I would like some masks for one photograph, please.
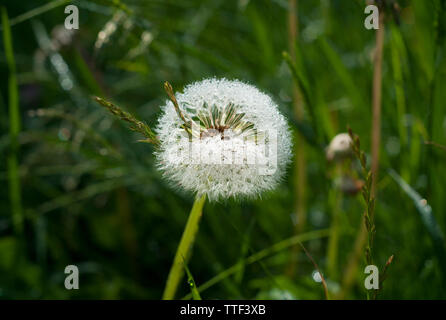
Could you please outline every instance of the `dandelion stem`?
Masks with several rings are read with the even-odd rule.
[[[206,194],[199,197],[197,195],[192,208],[182,236],[169,273],[163,295],[163,300],[170,300],[174,299],[179,284],[184,274],[184,265],[190,256],[194,241],[199,228],[199,223],[202,216],[202,209],[206,199]]]

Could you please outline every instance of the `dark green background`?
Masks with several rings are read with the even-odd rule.
[[[306,204],[308,213],[306,231],[331,228],[334,212],[339,212],[340,230],[339,256],[336,271],[326,277],[332,293],[338,288],[361,221],[363,202],[361,196],[343,196],[338,207],[334,168],[326,161],[324,147],[335,134],[346,131],[348,124],[360,137],[363,150],[370,151],[371,101],[375,31],[363,28],[365,1],[299,1],[298,65],[309,85],[313,109],[306,108],[304,121],[298,126],[293,116],[291,100],[293,80],[281,53],[289,48],[287,32],[288,2],[284,0],[218,1],[139,1],[73,0],[80,10],[80,28],[68,44],[51,50],[45,43],[55,40],[53,29],[65,22],[64,4],[11,27],[20,98],[21,129],[19,158],[24,230],[17,233],[13,226],[8,187],[7,155],[10,150],[8,111],[8,72],[3,41],[0,47],[0,298],[111,299],[159,299],[194,196],[172,190],[155,168],[152,145],[136,143],[140,137],[90,99],[92,95],[103,96],[153,126],[166,99],[162,84],[167,80],[178,90],[188,83],[210,77],[235,78],[250,82],[273,97],[295,131],[299,128],[307,138],[304,150],[307,160]],[[437,237],[446,227],[446,150],[423,143],[427,140],[446,145],[446,65],[444,61],[445,0],[400,1],[400,25],[388,14],[385,24],[382,99],[382,136],[376,219],[375,263],[381,268],[391,254],[396,255],[380,299],[430,299],[446,297],[446,265],[443,239]],[[203,220],[189,266],[197,286],[248,256],[294,235],[292,220],[295,194],[293,163],[282,184],[274,191],[257,200],[205,204]],[[202,293],[204,299],[263,298],[324,299],[322,286],[311,278],[314,268],[302,251],[298,251],[298,270],[290,277],[286,271],[293,251],[289,248],[245,268]],[[431,206],[435,221],[416,208],[415,203],[387,173],[391,167]],[[327,242],[325,238],[306,243],[306,247],[325,275],[327,264]],[[6,6],[10,20],[47,2],[43,1],[6,1],[1,2]],[[64,267],[70,264],[78,265],[80,272],[80,290],[70,292],[64,288]],[[363,263],[362,258],[354,286],[346,298],[365,299]],[[115,31],[101,48],[94,48],[98,35],[113,18],[120,15]],[[154,40],[137,55],[133,49],[140,46],[143,32],[150,33]],[[72,90],[63,90],[64,80],[73,82]],[[185,281],[178,297],[190,292]]]

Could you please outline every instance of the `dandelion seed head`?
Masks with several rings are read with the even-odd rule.
[[[254,197],[265,191],[274,189],[281,179],[291,158],[291,135],[286,121],[271,98],[253,86],[239,81],[211,78],[188,85],[183,92],[175,94],[181,114],[186,120],[186,124],[171,101],[166,102],[155,130],[160,142],[160,148],[156,155],[160,169],[165,177],[176,186],[199,195],[206,194],[210,200],[226,199],[232,197]]]

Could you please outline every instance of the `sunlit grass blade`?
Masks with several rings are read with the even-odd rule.
[[[183,258],[184,268],[187,274],[188,279],[187,280],[188,283],[191,291],[192,299],[195,300],[202,300],[202,299],[198,290],[197,289],[195,281],[186,263]]]

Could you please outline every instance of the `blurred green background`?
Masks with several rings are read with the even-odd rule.
[[[350,127],[360,136],[362,148],[368,153],[371,145],[371,111],[375,31],[364,29],[365,0],[297,1],[297,69],[308,84],[311,107],[305,102],[303,117],[296,118],[293,109],[293,77],[281,53],[289,50],[289,0],[142,1],[134,0],[25,1],[2,0],[7,11],[2,12],[2,36],[0,56],[0,299],[159,299],[194,197],[171,189],[155,168],[152,145],[137,142],[139,137],[92,100],[93,94],[106,98],[153,126],[167,97],[161,84],[167,80],[180,92],[185,84],[209,77],[236,78],[253,84],[274,98],[301,142],[295,154],[305,154],[304,204],[307,221],[296,228],[296,166],[293,162],[281,186],[256,201],[229,200],[222,203],[207,203],[189,267],[198,287],[216,275],[219,280],[200,294],[205,299],[324,299],[324,294],[313,265],[301,249],[291,246],[296,229],[314,236],[304,244],[325,276],[332,298],[342,292],[346,266],[360,228],[364,204],[361,196],[344,194],[339,187],[341,167],[326,160],[325,149],[332,137]],[[446,258],[443,232],[446,228],[446,149],[426,142],[446,145],[446,64],[444,60],[446,11],[445,0],[398,1],[399,9],[386,14],[382,74],[382,110],[380,171],[377,183],[376,228],[374,259],[380,270],[390,255],[396,255],[379,296],[384,299],[446,299]],[[343,299],[365,299],[363,253],[349,289],[344,292]],[[79,7],[79,30],[71,31],[64,29],[65,6],[71,3]],[[79,290],[64,289],[64,268],[73,263],[80,271]],[[178,298],[189,293],[188,283],[184,279]],[[233,273],[224,271],[235,265],[239,266]],[[257,261],[249,256],[266,253]],[[13,55],[8,55],[8,43],[12,43]],[[16,84],[10,72],[15,64]],[[269,248],[284,239],[284,246]],[[19,118],[13,117],[17,105]],[[5,34],[10,26],[11,38]]]

